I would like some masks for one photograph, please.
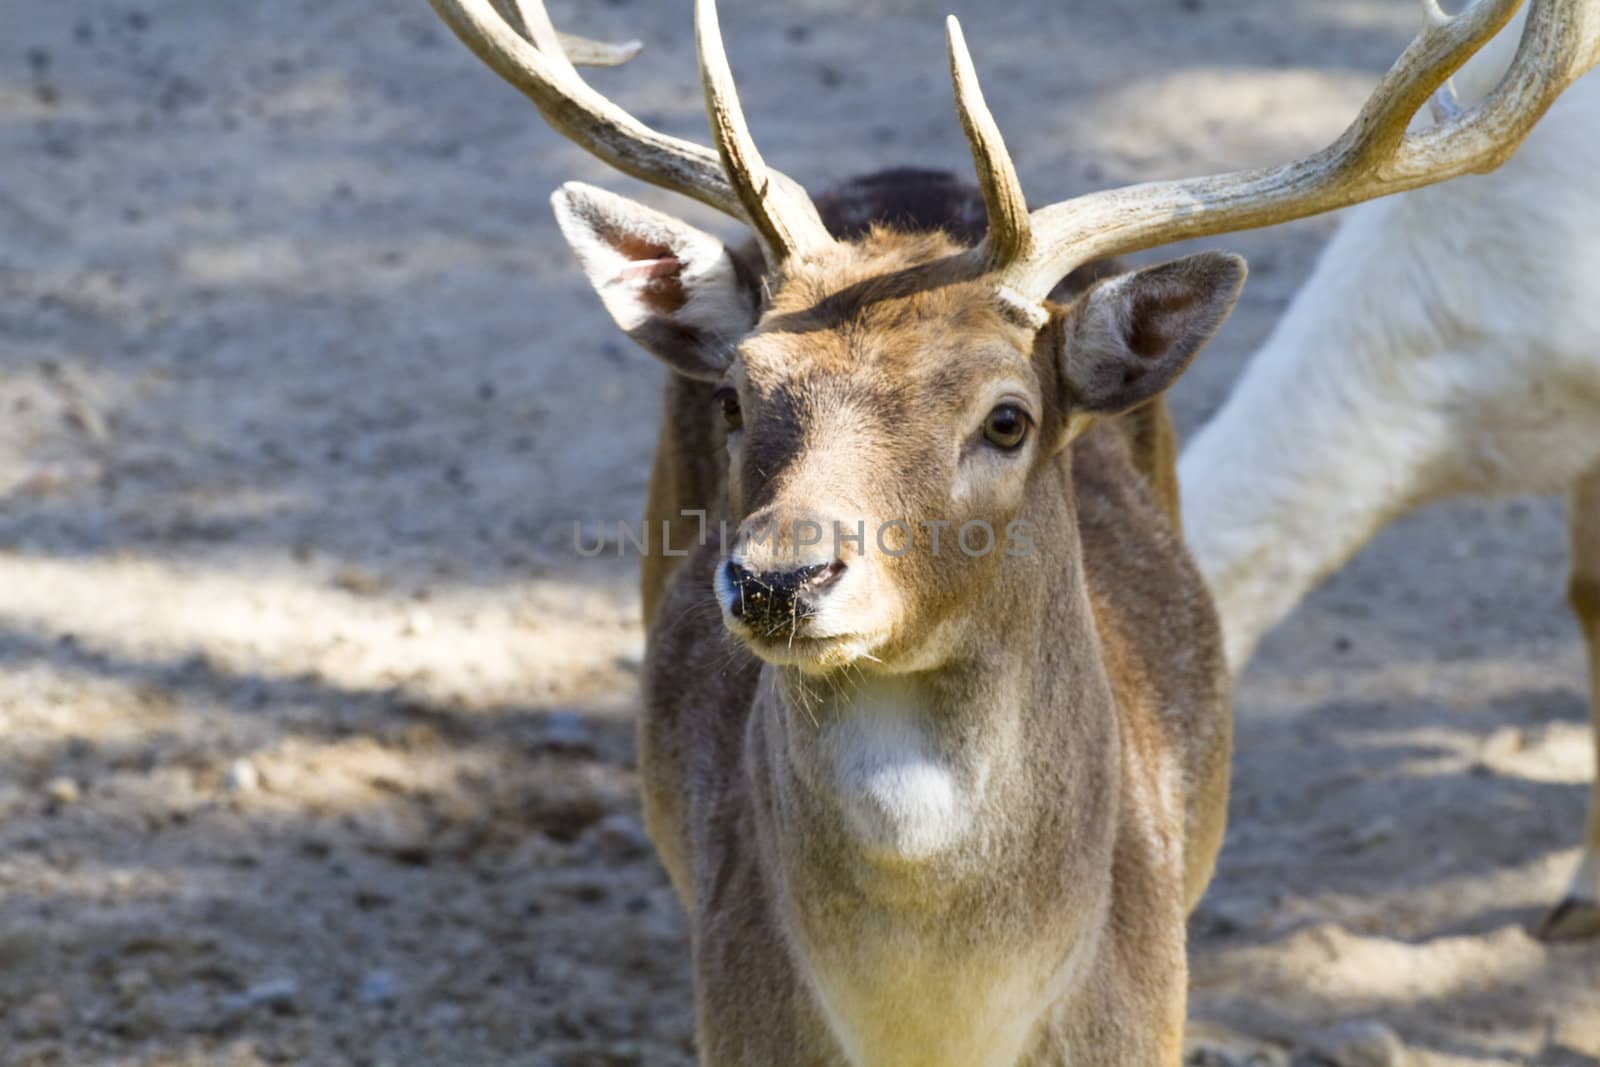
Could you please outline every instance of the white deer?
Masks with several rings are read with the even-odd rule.
[[[1499,170],[1361,205],[1349,211],[1316,267],[1219,412],[1185,450],[1180,465],[1184,522],[1190,545],[1218,600],[1232,670],[1242,670],[1261,636],[1389,522],[1426,504],[1462,494],[1570,494],[1571,601],[1588,645],[1596,742],[1600,752],[1600,76],[1577,82],[1549,112],[1512,160]],[[1538,925],[1543,937],[1566,938],[1600,935],[1600,783],[1597,778],[1582,862],[1565,899]],[[1434,115],[1445,120],[1490,94],[1511,64],[1520,34],[1521,16],[1458,73],[1455,94],[1435,98]]]

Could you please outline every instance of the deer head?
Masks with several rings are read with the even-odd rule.
[[[883,671],[926,669],[977,638],[973,628],[997,610],[1023,610],[1019,587],[1045,588],[1040,570],[1064,565],[1053,544],[1072,526],[1064,481],[1054,474],[1061,450],[1090,419],[1128,409],[1170,384],[1227,313],[1244,277],[1242,261],[1209,254],[1102,282],[1068,306],[1052,306],[1043,329],[1019,323],[996,303],[988,274],[945,238],[878,233],[857,244],[824,250],[789,269],[754,327],[738,342],[719,380],[718,397],[727,432],[730,512],[739,529],[715,583],[727,626],[767,661],[826,672],[866,658]]]
[[[577,75],[540,7],[511,0],[522,34],[480,0],[430,0],[477,55],[533,99],[554,126],[621,170],[696,198],[752,225],[767,255],[765,276],[754,276],[715,237],[625,198],[575,183],[554,194],[557,220],[609,312],[623,330],[677,373],[717,384],[718,418],[726,420],[729,506],[739,528],[715,583],[727,626],[767,661],[821,672],[868,660],[887,671],[930,668],[972,636],[973,620],[1027,604],[1021,593],[1068,550],[1071,498],[1055,471],[1062,449],[1092,420],[1129,410],[1166,390],[1226,317],[1245,277],[1243,260],[1211,252],[1105,280],[1064,306],[1046,298],[1059,279],[1084,262],[1189,238],[1278,223],[1499,164],[1558,94],[1600,55],[1600,15],[1581,0],[1534,0],[1521,51],[1503,84],[1473,109],[1426,130],[1407,132],[1409,120],[1516,11],[1519,0],[1488,0],[1453,18],[1425,0],[1426,25],[1349,129],[1327,149],[1283,167],[1110,190],[1029,211],[954,17],[947,23],[955,95],[988,210],[988,237],[974,249],[937,235],[875,231],[853,243],[834,240],[800,186],[766,165],[747,131],[721,41],[713,0],[696,0],[696,25],[702,80],[716,152],[656,133],[594,92]]]

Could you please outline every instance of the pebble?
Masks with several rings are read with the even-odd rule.
[[[465,1012],[461,1006],[450,1002],[442,1002],[434,1005],[428,1012],[427,1017],[428,1023],[435,1028],[446,1029],[453,1028],[461,1024],[465,1017]]]
[[[1291,1059],[1290,1050],[1279,1045],[1268,1043],[1259,1038],[1221,1025],[1195,1019],[1186,1033],[1184,1063],[1185,1067],[1290,1067]]]
[[[1258,926],[1268,911],[1268,904],[1258,899],[1232,898],[1219,896],[1215,899],[1206,899],[1196,911],[1194,918],[1205,933],[1221,936],[1226,936],[1252,930]]]
[[[1351,846],[1358,851],[1369,849],[1386,843],[1394,837],[1396,830],[1395,820],[1388,816],[1381,816],[1355,833]]]
[[[124,1005],[136,1004],[150,992],[153,984],[150,974],[142,969],[133,969],[117,973],[112,984],[117,996],[118,1001]]]
[[[24,791],[12,785],[0,785],[0,822],[8,819],[24,807],[27,797]]]
[[[224,777],[224,786],[230,793],[249,794],[257,792],[261,786],[261,774],[252,761],[246,758],[239,758],[231,763]]]
[[[1264,1048],[1248,1049],[1217,1045],[1202,1044],[1191,1048],[1184,1057],[1184,1067],[1286,1067],[1290,1061],[1286,1053],[1280,1050]]]
[[[546,717],[539,735],[538,744],[540,748],[571,754],[592,754],[595,750],[594,736],[583,716],[575,712],[552,712]]]
[[[383,590],[382,580],[375,574],[356,567],[347,567],[339,570],[332,577],[331,581],[336,588],[355,595],[369,597],[379,595]]]
[[[281,978],[261,982],[251,986],[241,993],[228,995],[222,999],[222,1007],[226,1013],[235,1014],[263,1008],[282,1014],[290,1014],[297,1010],[299,999],[299,985],[293,978]]]
[[[640,1065],[660,1062],[663,1058],[663,1050],[632,1041],[577,1041],[552,1047],[556,1062],[563,1064],[581,1064],[585,1067],[636,1067]]]
[[[60,805],[67,805],[77,802],[82,796],[81,786],[71,777],[62,776],[51,779],[45,786],[45,794],[53,802]]]
[[[651,853],[652,843],[636,816],[620,812],[607,815],[587,831],[585,835],[587,845],[602,858],[617,861],[634,860]]]
[[[357,995],[359,1002],[369,1006],[389,1006],[395,1003],[397,997],[398,985],[392,973],[385,970],[375,970],[368,973],[362,978]]]
[[[51,1039],[61,1037],[66,1030],[68,1019],[67,1006],[57,994],[46,992],[32,998],[16,1011],[13,1022],[16,1035],[25,1040]]]
[[[1318,1057],[1338,1067],[1403,1067],[1410,1061],[1404,1043],[1395,1031],[1385,1024],[1375,1020],[1351,1020],[1334,1026],[1313,1036],[1308,1043],[1311,1051]]]

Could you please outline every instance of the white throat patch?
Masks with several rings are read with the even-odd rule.
[[[865,694],[838,714],[824,729],[823,748],[831,762],[837,797],[849,826],[869,852],[885,859],[913,861],[929,859],[962,838],[971,823],[971,802],[947,757],[939,752],[923,713],[885,693]]]

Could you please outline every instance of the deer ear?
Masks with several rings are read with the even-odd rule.
[[[1060,357],[1069,411],[1108,415],[1134,408],[1168,388],[1225,320],[1237,300],[1247,273],[1245,261],[1236,255],[1207,252],[1104,280],[1091,287],[1065,314]]]
[[[558,224],[611,317],[635,341],[680,374],[700,380],[717,380],[732,360],[734,343],[756,324],[759,281],[740,266],[720,239],[629,199],[580,183],[567,183],[551,197]]]

